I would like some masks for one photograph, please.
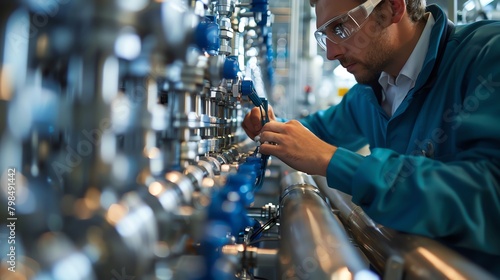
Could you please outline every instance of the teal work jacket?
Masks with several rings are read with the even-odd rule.
[[[386,114],[380,104],[380,87],[358,84],[351,88],[339,104],[301,119],[301,123],[323,140],[338,147],[328,166],[326,175],[329,186],[351,195],[353,202],[359,205],[375,221],[385,226],[404,232],[422,235],[436,239],[454,248],[500,277],[500,22],[482,21],[467,25],[453,27],[439,7],[432,5],[427,8],[433,15],[436,22],[432,30],[429,48],[423,67],[414,86],[391,118]],[[366,144],[370,144],[371,154],[365,157],[354,152]]]

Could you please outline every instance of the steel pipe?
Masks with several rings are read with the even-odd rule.
[[[360,277],[364,279],[377,279],[378,277],[368,269],[368,265],[357,250],[353,247],[341,223],[333,213],[329,205],[327,204],[310,176],[299,172],[295,172],[287,175],[282,182],[282,193],[280,201],[280,222],[281,226],[280,261],[281,279],[348,279]]]

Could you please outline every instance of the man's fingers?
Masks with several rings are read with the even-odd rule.
[[[257,136],[260,142],[264,144],[279,145],[277,144],[283,143],[283,137],[285,137],[284,135],[270,131],[263,131]]]
[[[261,154],[268,155],[277,156],[279,159],[286,148],[285,148],[277,143],[273,142],[268,142],[266,141],[261,143],[259,150]]]
[[[256,107],[251,110],[249,118],[250,118],[250,122],[253,127],[254,130],[259,132],[262,127],[262,121],[259,108]]]
[[[275,121],[269,121],[271,122],[266,123],[262,129],[262,131],[269,131],[277,133],[283,133],[285,130],[286,123],[283,123]]]

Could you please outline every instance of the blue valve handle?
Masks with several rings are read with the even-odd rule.
[[[258,96],[256,91],[253,85],[253,82],[249,80],[244,80],[241,84],[241,91],[243,96],[248,96],[248,97],[256,107],[259,107],[261,111],[261,117],[262,127],[269,121],[268,106],[268,101],[266,98],[262,98]],[[257,178],[255,185],[255,189],[260,189],[262,186],[265,173],[267,166],[269,155],[261,155],[260,162],[260,171]],[[257,147],[254,152],[255,155],[259,153],[259,147]]]
[[[243,80],[241,83],[241,91],[243,96],[248,96],[248,97],[256,107],[260,107],[262,105],[262,101],[260,97],[258,96],[256,91],[251,80]]]
[[[268,109],[268,102],[266,98],[262,98],[258,96],[256,91],[251,80],[243,80],[241,84],[241,91],[243,96],[247,96],[252,102],[256,107],[260,107],[261,109],[262,121],[262,125],[263,125],[268,122],[269,122]]]

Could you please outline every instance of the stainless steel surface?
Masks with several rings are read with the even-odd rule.
[[[280,203],[280,233],[281,237],[280,248],[280,256],[281,276],[289,278],[328,279],[348,279],[362,276],[368,279],[377,279],[378,277],[369,271],[368,266],[351,243],[340,221],[334,215],[330,207],[326,202],[313,182],[311,177],[305,174],[297,172],[288,174],[283,181],[282,185],[283,193]]]

